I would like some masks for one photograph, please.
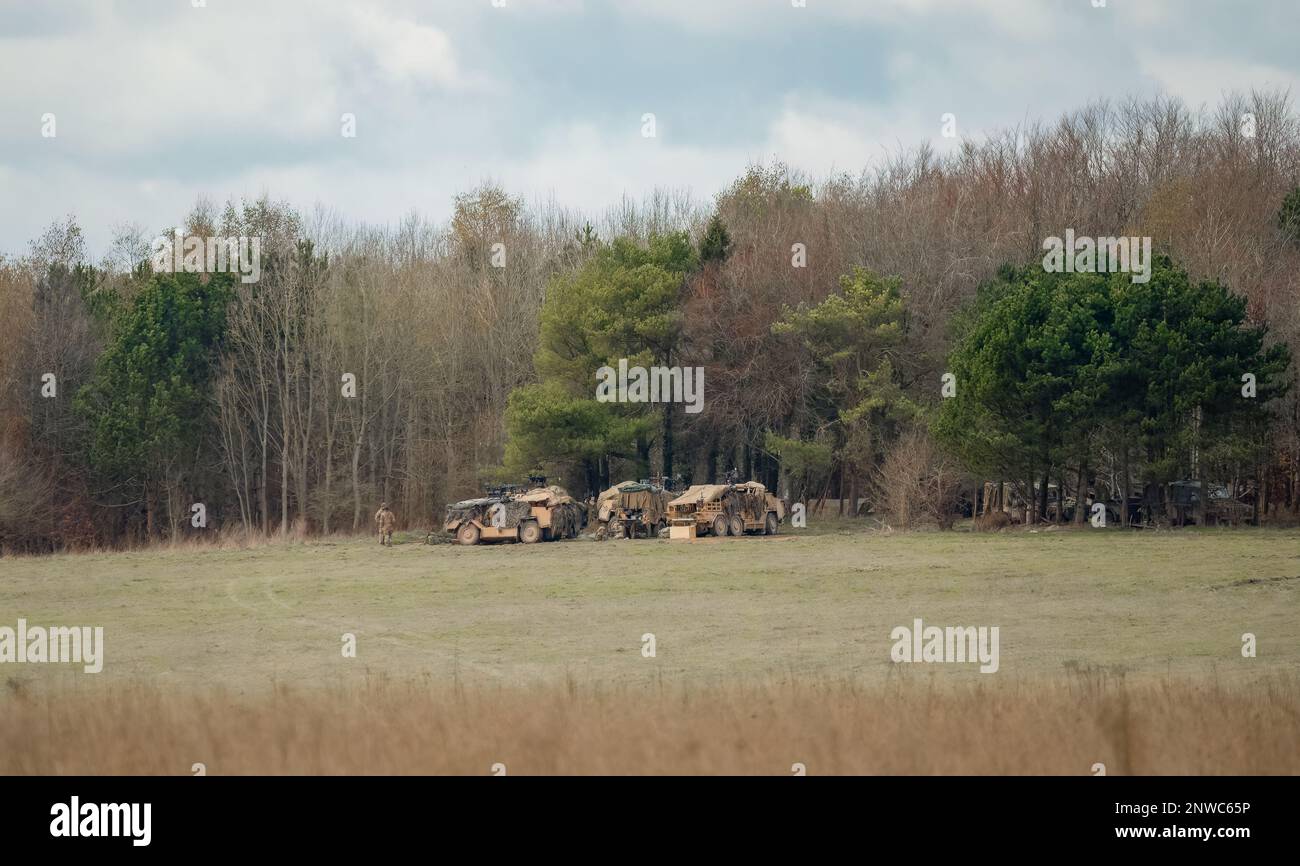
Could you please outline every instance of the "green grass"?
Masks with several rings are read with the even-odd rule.
[[[90,677],[71,665],[2,664],[0,675],[21,690],[95,687],[128,681],[257,691],[273,683],[341,686],[384,677],[508,685],[577,681],[627,685],[668,683],[700,686],[831,677],[872,683],[895,677],[936,677],[946,682],[1059,676],[1078,666],[1128,671],[1129,676],[1176,674],[1238,679],[1300,667],[1300,532],[1294,530],[1100,531],[877,534],[840,528],[817,535],[735,539],[692,544],[653,540],[479,546],[424,545],[413,534],[391,549],[353,540],[263,546],[245,550],[190,548],[0,560],[0,625],[99,625],[106,631],[104,673]],[[984,678],[972,665],[892,665],[889,631],[918,617],[928,625],[1000,626],[1001,676]],[[1258,659],[1243,659],[1239,649],[1244,631],[1258,636]],[[358,658],[342,658],[341,635],[356,634]],[[657,658],[642,658],[641,637],[656,635]]]

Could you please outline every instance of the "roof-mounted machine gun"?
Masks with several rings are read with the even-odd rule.
[[[489,498],[506,500],[512,498],[516,492],[520,489],[519,485],[511,484],[503,484],[499,485],[485,485],[485,495]]]

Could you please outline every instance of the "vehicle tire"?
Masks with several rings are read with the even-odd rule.
[[[739,514],[735,514],[730,517],[729,525],[730,529],[730,534],[737,537],[742,537],[745,533],[745,526],[743,518]]]
[[[519,541],[526,544],[530,544],[535,543],[541,540],[542,534],[541,528],[535,520],[529,520],[523,522],[519,525],[518,534]]]
[[[472,523],[467,522],[461,524],[457,531],[456,537],[458,542],[463,545],[475,545],[479,543],[480,537],[480,531],[478,527]]]
[[[728,533],[728,521],[725,515],[719,514],[714,519],[711,526],[711,533],[716,537],[725,537]]]
[[[776,535],[778,531],[779,522],[774,512],[768,512],[765,520],[764,535]]]

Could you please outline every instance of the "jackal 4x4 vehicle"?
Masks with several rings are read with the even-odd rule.
[[[518,494],[513,488],[498,488],[485,497],[457,502],[447,506],[443,530],[454,535],[459,543],[467,545],[493,541],[518,541],[527,544],[576,537],[582,525],[582,509],[563,489],[555,486],[540,486]]]
[[[699,535],[708,534],[719,537],[727,535],[739,536],[748,533],[776,534],[785,516],[785,506],[782,500],[768,492],[763,484],[751,481],[731,484],[693,485],[668,503],[669,521],[676,526],[687,526],[694,524]]]
[[[663,487],[651,481],[624,481],[603,492],[598,499],[596,518],[603,527],[605,537],[650,538],[667,526],[667,506],[671,496]]]

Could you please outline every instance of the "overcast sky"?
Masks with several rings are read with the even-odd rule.
[[[267,193],[308,209],[318,202],[358,221],[395,223],[413,210],[437,220],[448,216],[452,196],[490,178],[529,199],[550,194],[563,204],[599,212],[625,193],[636,196],[661,185],[708,197],[723,188],[751,162],[778,158],[813,174],[860,169],[890,151],[928,141],[941,150],[954,145],[940,136],[942,115],[955,114],[959,136],[972,136],[1079,107],[1091,99],[1165,93],[1212,107],[1225,91],[1280,86],[1300,97],[1300,3],[1295,0],[1104,0],[955,0],[808,0],[802,9],[784,0],[508,0],[385,3],[335,0],[196,0],[0,0],[0,253],[20,254],[49,222],[73,213],[84,227],[93,257],[104,253],[114,226],[134,222],[151,234],[182,219],[201,193],[217,202]],[[356,115],[356,138],[340,135],[343,113]],[[56,137],[42,137],[42,115],[54,114]],[[655,114],[655,138],[641,135],[645,113]]]

